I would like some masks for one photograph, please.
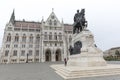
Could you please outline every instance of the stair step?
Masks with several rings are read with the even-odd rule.
[[[64,65],[52,65],[51,67],[57,71],[55,72],[61,76],[66,79],[75,78],[86,77],[101,76],[116,75],[120,75],[120,66],[115,67],[117,66],[114,67],[116,68],[112,67],[114,66],[110,67],[109,66],[104,68],[105,67],[97,68],[99,67],[94,68],[90,68],[89,70],[89,66],[87,70],[87,67],[85,70],[84,68],[82,69],[78,68],[76,69],[69,67],[64,67]]]

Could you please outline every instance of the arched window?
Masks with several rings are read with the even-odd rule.
[[[25,50],[22,50],[21,52],[21,56],[25,56]]]
[[[36,50],[36,52],[35,56],[39,56],[39,50]]]
[[[38,34],[36,37],[36,43],[39,43],[40,41],[40,36]]]
[[[50,32],[49,36],[49,40],[52,40],[52,32]]]
[[[13,56],[17,56],[17,50],[14,50],[13,52]]]
[[[29,50],[29,52],[28,56],[32,56],[33,51],[31,50]]]
[[[26,35],[24,33],[22,37],[22,42],[26,42]]]
[[[17,33],[15,37],[15,42],[18,42],[19,40],[19,35]]]
[[[29,42],[32,43],[33,43],[33,35],[31,34],[29,38]]]
[[[9,50],[6,50],[5,52],[5,56],[8,56]]]
[[[10,42],[11,40],[11,34],[9,33],[7,37],[7,42]]]
[[[54,21],[54,25],[57,25],[57,21],[55,19]]]
[[[44,36],[44,40],[45,40],[49,39],[47,37],[47,32],[45,32]]]
[[[57,40],[57,33],[54,34],[54,39]]]
[[[59,33],[59,40],[62,40],[62,35],[63,34]]]
[[[52,25],[52,20],[49,20],[49,25]]]

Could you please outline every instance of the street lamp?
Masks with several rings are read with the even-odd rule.
[[[27,54],[27,58],[26,63],[28,63],[28,52]]]

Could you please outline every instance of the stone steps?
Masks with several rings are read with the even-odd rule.
[[[114,67],[116,68],[111,67],[103,68],[105,67],[97,68],[92,69],[94,68],[88,69],[78,69],[80,68],[76,69],[70,68],[69,67],[59,66],[50,66],[56,70],[56,73],[63,77],[65,79],[78,78],[83,77],[87,77],[100,76],[116,75],[120,74],[120,67]]]

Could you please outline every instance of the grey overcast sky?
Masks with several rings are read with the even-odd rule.
[[[97,46],[103,50],[106,50],[112,47],[119,47],[120,45],[120,0],[0,0],[0,37],[0,48],[1,46],[4,33],[4,29],[6,24],[9,20],[13,9],[15,9],[15,14],[16,20],[21,20],[25,19],[27,21],[41,21],[43,15],[44,19],[45,20],[46,20],[52,11],[52,8],[54,8],[54,11],[58,19],[61,21],[63,17],[63,19],[64,23],[68,23],[73,24],[73,20],[74,14],[75,14],[77,9],[85,8],[86,12],[85,13],[86,18],[88,22],[88,29],[91,30],[94,35],[95,39],[95,44],[96,42]]]

